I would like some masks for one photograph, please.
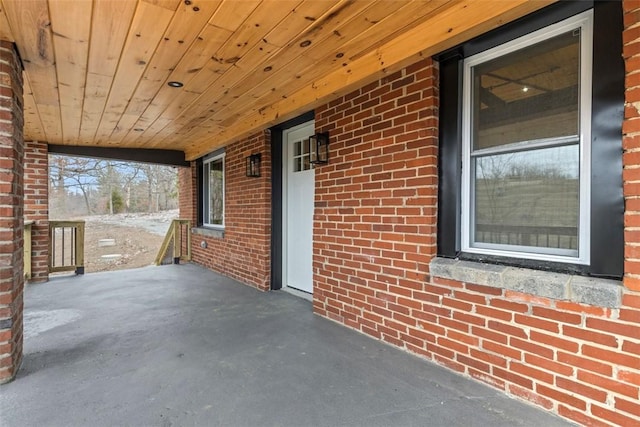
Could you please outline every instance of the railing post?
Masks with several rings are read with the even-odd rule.
[[[190,221],[185,221],[184,225],[186,226],[187,244],[186,250],[187,254],[186,255],[186,259],[187,261],[191,261],[191,232]]]
[[[85,270],[84,263],[84,244],[85,224],[86,223],[82,222],[77,225],[76,231],[75,252],[75,267],[76,265],[75,274],[84,274]]]
[[[182,232],[180,222],[179,220],[173,220],[172,225],[174,236],[174,264],[179,264],[182,257]]]
[[[169,245],[173,243],[173,251],[172,256],[174,264],[178,264],[182,261],[191,261],[191,251],[190,220],[176,219],[172,221],[155,261],[155,265],[161,265],[168,253]],[[183,239],[182,233],[184,224],[186,225],[187,239],[186,255],[184,255],[184,251],[182,247]]]
[[[25,221],[24,224],[24,272],[25,280],[31,279],[32,273],[32,227],[33,221]]]

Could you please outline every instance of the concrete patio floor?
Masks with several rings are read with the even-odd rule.
[[[25,293],[25,351],[23,364],[16,380],[0,387],[0,426],[96,426],[103,425],[136,426],[355,426],[563,426],[569,424],[543,411],[507,397],[497,391],[315,315],[309,302],[282,291],[262,293],[194,265],[174,265],[52,279],[49,283],[27,286]]]

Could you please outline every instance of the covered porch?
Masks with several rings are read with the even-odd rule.
[[[187,264],[52,279],[47,283],[29,286],[25,291],[25,357],[17,380],[0,388],[0,424],[7,425],[333,425],[430,425],[553,426],[568,425],[557,417],[510,398],[495,390],[313,314],[309,302],[282,291],[263,293],[198,266]]]

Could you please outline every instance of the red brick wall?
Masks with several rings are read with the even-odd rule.
[[[316,207],[314,221],[314,309],[318,313],[399,346],[409,337],[400,333],[413,303],[412,292],[423,288],[429,272],[428,264],[436,252],[437,161],[437,108],[438,68],[430,59],[417,64],[340,98],[316,110],[316,129],[330,132],[330,164],[316,168]]]
[[[46,142],[32,141],[26,141],[24,159],[24,214],[25,220],[34,221],[32,225],[32,275],[30,281],[35,282],[40,282],[48,280],[48,229],[49,225],[48,194],[48,146]]]
[[[589,425],[640,425],[639,387],[640,379],[640,295],[629,292],[624,295],[621,309],[611,309],[543,298],[508,290],[436,278],[403,296],[403,303],[399,305],[400,295],[395,296],[396,303],[389,302],[386,308],[392,314],[383,316],[379,322],[385,326],[381,333],[390,335],[401,342],[399,346],[458,372],[484,382],[509,394],[526,400],[579,423]]]
[[[438,66],[428,59],[316,109],[316,129],[331,132],[330,164],[317,167],[314,225],[314,312],[411,352],[584,425],[640,425],[640,254],[640,90],[640,1],[622,1],[625,12],[624,53],[627,71],[625,120],[623,124],[625,217],[625,273],[620,307],[607,308],[541,297],[496,287],[432,277],[428,264],[436,254],[438,83]],[[244,177],[243,158],[252,152],[251,143],[262,147],[263,157],[269,151],[259,136],[227,148],[227,169],[227,228],[224,239],[205,239],[195,234],[193,245],[200,263],[263,289],[245,269],[255,258],[238,244],[244,238],[254,239],[252,249],[264,263],[264,278],[268,278],[269,194],[268,180],[253,182]],[[246,219],[230,201],[245,199],[249,194],[258,198]],[[207,240],[208,250],[199,250],[199,241]],[[248,229],[258,219],[259,227]],[[263,173],[271,168],[263,163]]]
[[[271,225],[271,177],[270,140],[268,132],[262,132],[244,140],[239,141],[226,147],[225,168],[225,224],[224,237],[210,237],[197,233],[192,234],[192,247],[193,261],[261,290],[270,290],[270,247]],[[261,178],[246,178],[246,157],[255,153],[262,153]],[[197,188],[195,169],[191,169],[191,189]],[[184,172],[186,180],[190,173]],[[206,248],[201,247],[202,242],[206,243]]]
[[[317,313],[426,358],[579,423],[590,425],[640,425],[640,292],[640,257],[635,258],[640,241],[640,213],[638,175],[640,144],[640,88],[640,48],[640,2],[626,2],[625,56],[629,72],[625,129],[626,256],[624,290],[621,308],[611,309],[533,296],[505,289],[430,277],[428,263],[435,254],[437,167],[437,66],[426,60],[316,110],[316,127],[331,132],[331,162],[316,171],[316,206],[314,228],[314,309]]]
[[[23,258],[23,161],[24,152],[23,130],[23,106],[22,75],[17,52],[12,43],[0,40],[0,383],[10,381],[15,375],[21,363],[23,342],[23,297],[24,281]]]
[[[185,167],[179,168],[178,175],[179,185],[178,183],[179,211],[179,218],[191,220],[192,224],[195,224],[196,219],[195,212],[196,207],[195,206],[197,195],[197,186],[194,185],[195,173],[195,162],[192,162],[190,167]]]

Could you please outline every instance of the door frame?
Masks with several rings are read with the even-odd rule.
[[[282,170],[283,166],[283,131],[287,129],[295,127],[315,119],[314,111],[310,111],[297,117],[270,128],[271,138],[271,225],[272,228],[270,249],[271,251],[270,264],[271,269],[270,280],[271,290],[280,290],[283,286],[283,266],[284,262],[283,243],[283,213],[283,187],[284,183]]]

